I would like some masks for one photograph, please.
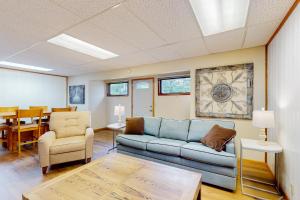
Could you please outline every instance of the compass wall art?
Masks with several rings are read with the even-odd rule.
[[[210,68],[198,69],[196,71],[196,85],[195,89],[196,105],[196,116],[199,117],[231,118],[238,119],[252,119],[253,103],[253,63],[247,63],[245,64],[240,64]]]

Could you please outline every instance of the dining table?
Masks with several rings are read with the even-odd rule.
[[[17,119],[17,116],[15,112],[7,112],[3,113],[0,113],[0,118],[4,119],[5,120],[12,120],[10,119],[15,120]],[[42,117],[50,117],[51,113],[52,112],[43,112]]]

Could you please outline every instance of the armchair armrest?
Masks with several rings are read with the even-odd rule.
[[[86,159],[90,159],[92,157],[93,151],[93,144],[94,136],[94,132],[92,128],[88,128],[87,127],[85,136],[86,144]]]
[[[41,167],[45,167],[49,166],[50,161],[49,158],[49,148],[54,141],[55,141],[56,137],[55,132],[53,131],[48,131],[50,132],[46,132],[46,133],[39,137],[38,144],[38,152],[39,156],[40,164]]]

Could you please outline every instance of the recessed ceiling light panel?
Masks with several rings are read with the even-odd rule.
[[[118,56],[118,55],[109,51],[103,49],[91,44],[78,39],[73,37],[66,34],[61,34],[57,36],[48,40],[48,42],[53,44],[67,48],[84,54],[98,58],[103,59],[107,59],[112,58]]]
[[[4,61],[0,61],[0,65],[8,66],[13,67],[19,68],[32,70],[43,71],[53,71],[53,69],[46,68],[40,67],[29,65],[17,63],[10,62]]]
[[[249,0],[190,0],[190,3],[204,36],[212,35],[215,34],[239,28],[244,27],[246,22],[248,11],[249,4]]]

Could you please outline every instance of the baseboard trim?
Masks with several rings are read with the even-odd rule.
[[[110,130],[106,127],[102,128],[98,128],[94,129],[94,132],[104,131],[105,130]]]

